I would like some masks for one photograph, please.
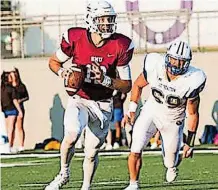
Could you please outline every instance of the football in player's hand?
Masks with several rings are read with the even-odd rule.
[[[69,68],[68,67],[68,72],[66,78],[65,76],[64,82],[65,88],[68,94],[68,95],[72,96],[76,94],[82,86],[84,82],[85,78],[85,74],[84,70],[81,66],[75,65],[74,65]]]

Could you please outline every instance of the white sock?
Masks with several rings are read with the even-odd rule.
[[[83,185],[82,187],[87,189],[90,188],[93,177],[98,165],[98,155],[97,155],[93,158],[89,158],[85,157],[83,164]]]
[[[69,145],[66,141],[63,140],[61,146],[61,152],[60,150],[61,156],[61,172],[64,173],[69,172],[69,168],[71,160],[74,155],[75,151],[74,146]]]
[[[134,181],[130,180],[130,185],[133,186],[137,186],[138,188],[138,181]]]

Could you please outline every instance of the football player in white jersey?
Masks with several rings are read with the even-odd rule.
[[[200,98],[199,94],[203,89],[205,85],[206,79],[205,73],[201,70],[189,65],[192,58],[192,52],[190,47],[185,41],[178,41],[172,43],[167,50],[166,54],[150,53],[145,56],[143,72],[137,78],[132,88],[129,108],[128,112],[124,117],[122,121],[122,126],[124,127],[126,123],[133,125],[133,132],[131,150],[128,160],[128,167],[130,175],[130,183],[126,190],[132,190],[139,189],[138,181],[142,162],[142,152],[144,145],[147,145],[150,139],[158,129],[161,133],[163,144],[162,148],[163,154],[163,161],[166,168],[166,178],[167,182],[173,182],[177,176],[177,167],[179,163],[179,152],[182,140],[185,116],[187,117],[188,131],[186,142],[183,148],[183,158],[187,158],[192,156],[194,143],[199,120],[199,108]],[[146,102],[143,106],[139,117],[135,120],[135,113],[142,89],[149,84],[151,88],[151,92]]]

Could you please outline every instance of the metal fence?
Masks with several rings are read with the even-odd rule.
[[[136,12],[132,12],[118,13],[117,21],[118,25],[117,31],[130,37],[134,41],[136,48],[136,53],[141,52],[160,51],[166,48],[168,43],[178,38],[186,39],[190,43],[194,50],[203,51],[214,50],[218,50],[218,27],[216,27],[218,20],[218,11],[196,12],[190,12],[184,9],[184,10],[177,11]],[[26,17],[13,15],[9,16],[1,16],[1,57],[4,58],[20,57],[22,58],[36,56],[47,56],[52,54],[59,45],[62,33],[70,27],[85,27],[84,15],[45,15]]]

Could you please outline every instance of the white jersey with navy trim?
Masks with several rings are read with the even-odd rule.
[[[152,101],[151,111],[153,110],[155,115],[162,120],[165,120],[173,122],[176,121],[183,121],[185,117],[186,102],[188,98],[193,98],[203,90],[206,80],[206,76],[203,71],[192,66],[191,65],[186,73],[171,81],[168,81],[166,76],[165,61],[165,55],[160,54],[156,53],[147,54],[145,58],[143,72],[146,79],[149,83],[151,88],[151,93],[148,98],[148,102]]]

